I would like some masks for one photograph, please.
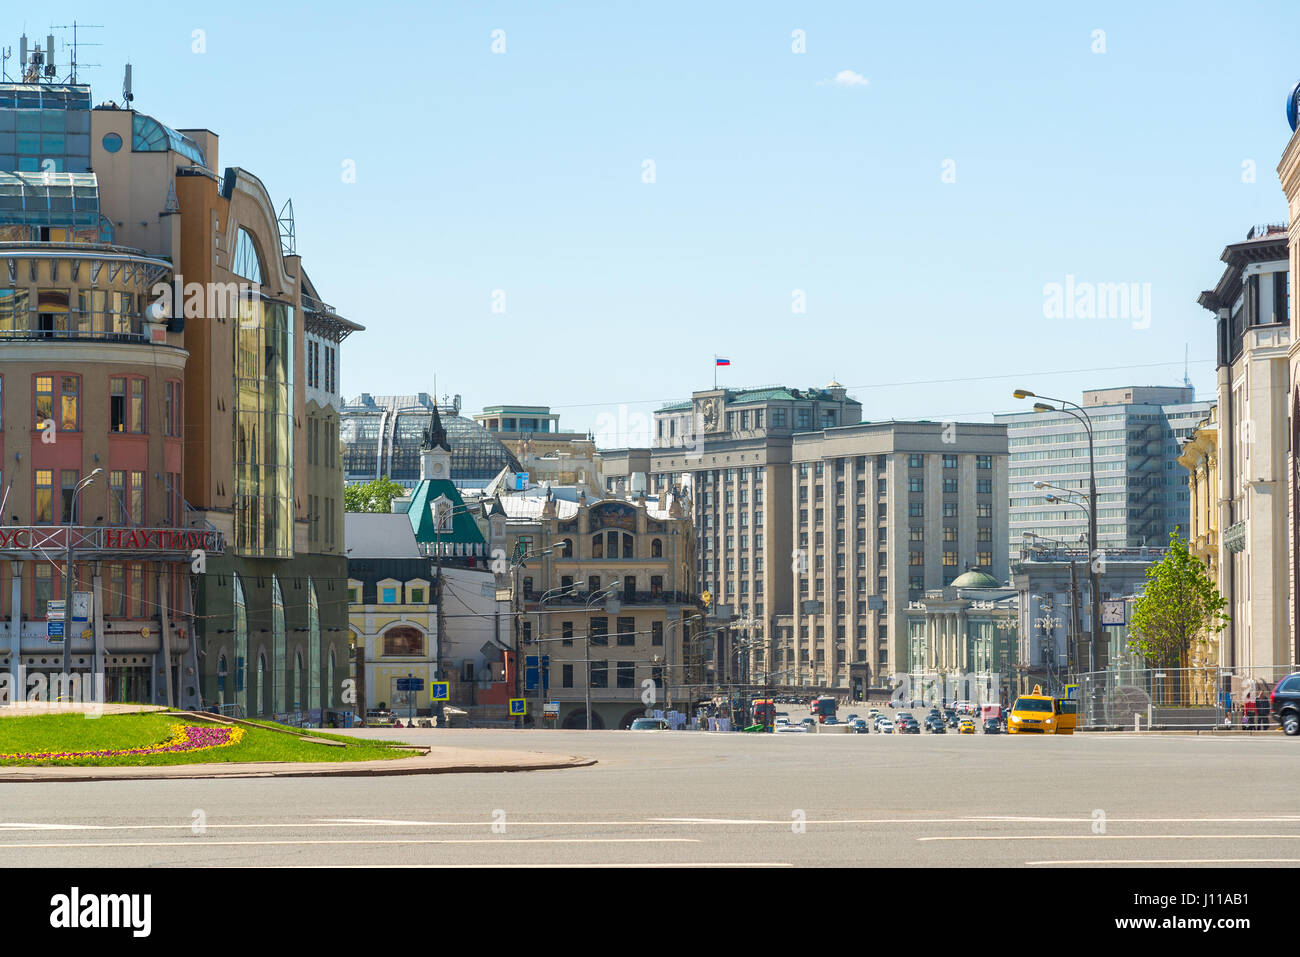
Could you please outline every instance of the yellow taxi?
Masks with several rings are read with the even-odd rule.
[[[1077,716],[1077,702],[1071,698],[1057,698],[1043,693],[1041,687],[1036,685],[1032,694],[1020,695],[1011,708],[1007,727],[1008,733],[1055,734],[1071,734],[1075,731]]]
[[[959,734],[976,734],[975,722],[970,718],[963,718],[959,720],[958,731]]]

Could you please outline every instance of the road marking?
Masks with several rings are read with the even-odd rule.
[[[1025,861],[1025,865],[1075,865],[1098,864],[1110,865],[1123,864],[1139,864],[1143,865],[1158,864],[1299,864],[1300,859],[1265,859],[1257,858],[1247,859],[1243,858],[1221,859],[1200,858],[1198,859],[1107,859],[1085,860]]]
[[[917,842],[962,841],[1053,841],[1076,840],[1094,841],[1115,840],[1210,840],[1218,839],[1237,840],[1273,840],[1300,839],[1300,834],[1243,834],[1186,835],[1182,834],[1136,834],[1130,835],[1098,834],[1044,835],[990,835],[968,836],[940,836],[918,837]]]
[[[1129,818],[1107,817],[1108,823],[1283,823],[1300,822],[1300,815],[1284,815],[1271,817],[1262,817],[1171,818],[1167,817],[1153,818]],[[967,819],[973,821],[996,821],[1042,823],[1092,823],[1093,817],[1031,817],[1009,816],[976,816]]]
[[[521,838],[374,840],[361,839],[236,841],[209,841],[198,838],[192,841],[49,843],[0,844],[0,849],[69,848],[193,847],[303,845],[391,845],[395,844],[424,845],[532,844],[639,844],[662,843],[701,843],[698,839],[675,838],[554,838],[532,839]]]
[[[586,868],[715,868],[719,867],[736,868],[793,868],[795,864],[788,862],[646,862],[639,861],[626,863],[566,863],[452,864],[426,863],[404,864],[347,864],[269,865],[277,868],[302,869],[414,869],[418,868],[459,869],[489,868],[493,869],[514,868],[519,869]],[[235,866],[243,868],[251,865],[241,864]]]

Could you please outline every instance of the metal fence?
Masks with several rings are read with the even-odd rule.
[[[1192,730],[1205,729],[1262,730],[1276,726],[1269,714],[1269,693],[1284,676],[1297,670],[1292,665],[1272,668],[1154,668],[1120,667],[1103,672],[1081,674],[1068,679],[1079,687],[1074,696],[1079,702],[1078,727],[1099,730]]]

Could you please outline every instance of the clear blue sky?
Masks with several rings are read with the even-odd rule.
[[[221,135],[221,163],[251,169],[279,203],[293,198],[299,250],[322,295],[369,330],[346,341],[342,381],[345,394],[431,391],[462,394],[469,411],[500,401],[552,405],[568,428],[593,428],[599,414],[638,413],[711,384],[714,352],[733,360],[721,384],[850,385],[869,418],[978,418],[1023,407],[1009,397],[1016,385],[1075,398],[1083,388],[1181,382],[1185,342],[1199,398],[1213,395],[1214,321],[1194,300],[1221,275],[1220,251],[1255,224],[1286,219],[1275,167],[1288,139],[1284,98],[1300,74],[1300,6],[1293,2],[907,4],[494,2],[275,4],[235,0],[193,13],[163,5],[60,3],[56,21],[104,24],[81,54],[96,100],[119,98],[122,62],[134,63],[136,107],[175,127],[206,126]],[[1122,319],[1045,319],[1044,283],[1079,281],[1150,283],[1150,328]],[[6,17],[6,44],[48,33],[45,12]],[[806,291],[807,314],[791,314],[792,290]],[[806,32],[806,54],[791,52],[793,30]],[[206,53],[192,53],[194,29],[205,30]],[[842,70],[860,74],[865,84],[833,83]],[[642,183],[643,160],[654,160],[656,183]],[[356,162],[356,183],[342,182],[343,161]],[[505,291],[506,314],[491,312],[496,289]],[[505,30],[505,53],[491,52],[495,29]],[[1245,160],[1255,161],[1256,182],[1242,183]],[[955,182],[942,182],[944,160],[955,163]]]

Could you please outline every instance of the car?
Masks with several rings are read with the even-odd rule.
[[[834,715],[825,718],[823,723],[829,725],[835,725],[841,723]]]
[[[946,729],[945,722],[939,716],[928,716],[925,723],[927,731],[931,733],[946,733]]]
[[[774,733],[808,733],[808,728],[801,724],[787,724],[774,727]]]
[[[958,730],[958,734],[975,734],[976,730],[974,720],[968,717],[964,717],[959,721]]]
[[[868,719],[873,720],[881,714],[880,709],[872,707],[868,712]]]
[[[815,731],[817,722],[813,717],[805,717],[798,724],[808,730]]]
[[[998,719],[986,719],[983,724],[983,732],[987,734],[997,734],[1004,733],[1001,721]]]
[[[634,731],[666,731],[671,729],[668,720],[657,718],[651,718],[641,717],[633,720],[629,730]]]
[[[786,726],[790,725],[789,717],[778,716],[775,720],[775,726],[779,727],[782,726]]]
[[[1276,718],[1287,736],[1300,736],[1300,672],[1287,675],[1271,690],[1269,698],[1271,714]]]
[[[875,728],[878,733],[888,734],[894,732],[895,728],[894,723],[887,717],[882,716],[875,722]]]
[[[1058,699],[1042,692],[1041,686],[1035,685],[1032,693],[1020,695],[1013,704],[1010,712],[1007,730],[1011,734],[1074,734],[1077,718],[1077,701],[1069,698]]]
[[[914,716],[909,711],[899,711],[894,716],[894,721],[905,720],[915,720]]]
[[[869,733],[870,729],[866,721],[860,717],[848,723],[849,724],[853,733]]]
[[[898,733],[913,734],[921,734],[920,724],[914,719],[909,720],[905,720],[897,724]]]
[[[958,715],[953,709],[949,708],[944,711],[944,718],[950,728],[957,728],[958,722]]]
[[[849,723],[861,717],[855,713],[849,713],[844,720]]]

